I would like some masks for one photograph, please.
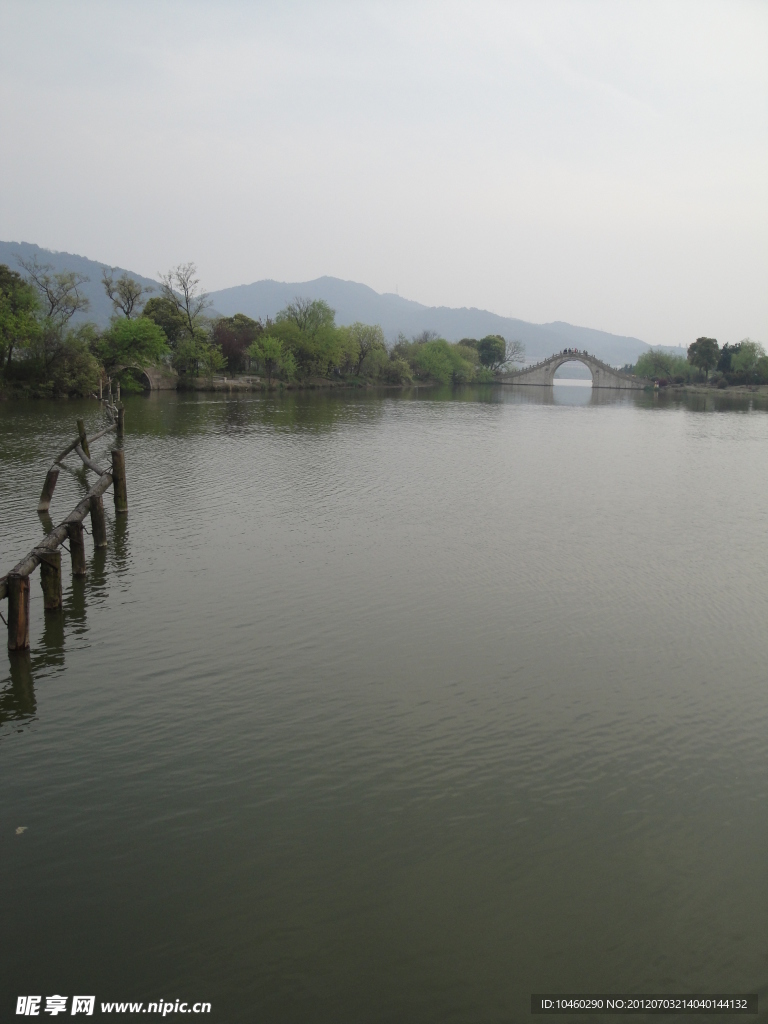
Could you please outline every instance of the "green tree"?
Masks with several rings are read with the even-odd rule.
[[[6,265],[0,265],[0,369],[4,369],[6,374],[10,372],[13,353],[20,350],[27,350],[33,342],[39,331],[38,313],[40,308],[40,303],[36,289]]]
[[[762,345],[748,338],[743,340],[738,344],[736,353],[731,357],[731,368],[733,372],[750,375],[754,372],[759,360],[766,355]]]
[[[274,371],[280,367],[285,357],[282,340],[273,334],[268,334],[253,342],[249,349],[250,357],[264,364],[270,386]]]
[[[704,371],[705,377],[708,377],[709,371],[717,365],[720,352],[718,342],[714,339],[701,337],[689,346],[687,353],[688,361],[692,365],[697,367]]]
[[[386,354],[386,345],[383,332],[380,326],[367,325],[360,322],[355,322],[348,329],[348,336],[356,363],[354,369],[355,375],[359,376],[366,358],[377,352]]]
[[[653,379],[671,379],[677,377],[688,379],[691,373],[691,364],[683,358],[674,356],[656,349],[649,349],[639,357],[633,369],[634,373],[638,376]]]
[[[220,348],[216,345],[205,341],[200,347],[199,352],[199,363],[203,370],[205,376],[211,381],[215,373],[219,372],[226,367],[227,361]]]
[[[477,345],[477,350],[480,363],[484,366],[492,370],[496,370],[506,361],[506,342],[504,338],[498,335],[489,335],[480,340]]]
[[[335,311],[323,300],[314,300],[298,297],[277,314],[276,321],[293,321],[304,336],[315,337],[324,329],[335,327]]]
[[[151,320],[159,326],[165,334],[171,347],[175,349],[179,341],[186,332],[187,320],[178,309],[177,304],[163,297],[152,297],[144,304],[143,316]]]
[[[89,280],[85,275],[74,272],[54,273],[52,265],[39,263],[36,256],[29,259],[19,259],[20,264],[26,272],[28,280],[37,291],[40,303],[42,319],[31,346],[32,355],[38,359],[45,375],[62,351],[65,341],[68,324],[76,314],[87,311],[90,304],[81,287]]]
[[[108,371],[111,372],[119,367],[134,366],[143,367],[157,363],[169,354],[168,340],[163,330],[150,318],[141,316],[135,319],[122,318],[114,320],[109,329],[104,332],[94,347]]]
[[[144,296],[150,294],[153,289],[145,286],[125,272],[116,281],[113,276],[113,270],[104,269],[102,275],[102,283],[108,297],[112,303],[115,315],[122,314],[125,318],[130,319],[140,315]]]

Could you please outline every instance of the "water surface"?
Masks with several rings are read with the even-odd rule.
[[[160,394],[129,399],[125,445],[130,513],[116,521],[108,498],[110,549],[90,556],[86,581],[66,579],[64,613],[44,617],[37,573],[32,580],[32,654],[0,661],[0,860],[2,864],[3,1020],[21,993],[95,993],[98,1000],[209,999],[217,1021],[523,1021],[532,991],[761,991],[768,980],[768,661],[767,410],[722,396],[685,399],[560,387],[450,391],[225,396]],[[0,403],[0,567],[6,572],[44,532],[34,509],[48,464],[83,414],[91,433],[101,423],[94,403]],[[62,472],[51,511],[57,523],[84,494],[86,477]]]

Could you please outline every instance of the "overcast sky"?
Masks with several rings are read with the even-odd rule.
[[[537,322],[561,320],[639,337],[651,343],[686,345],[702,334],[733,342],[748,335],[768,343],[768,3],[764,1],[542,0],[500,3],[272,3],[0,0],[0,238],[63,249],[152,276],[176,262],[195,260],[210,290],[264,278],[301,282],[327,273],[430,304],[471,305]]]

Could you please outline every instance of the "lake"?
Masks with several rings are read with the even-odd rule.
[[[88,537],[89,576],[72,581],[65,552],[64,612],[43,616],[39,573],[33,574],[30,657],[0,655],[0,861],[2,865],[3,1019],[11,1019],[18,994],[92,994],[100,1001],[209,1000],[212,1022],[502,1021],[528,1019],[531,992],[759,992],[768,1001],[768,413],[756,399],[605,392],[560,387],[228,395],[157,393],[127,399],[125,450],[130,513],[117,522],[107,493],[109,549],[95,555]],[[8,571],[44,533],[35,509],[46,470],[82,415],[91,434],[103,424],[96,402],[0,402],[0,572]],[[50,512],[58,524],[87,489],[84,474],[62,472]],[[95,443],[93,457],[108,463],[109,438]]]

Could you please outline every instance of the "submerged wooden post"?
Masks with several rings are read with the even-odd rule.
[[[95,548],[102,548],[107,547],[107,537],[105,516],[102,495],[93,495],[90,499],[90,508],[91,530]]]
[[[87,571],[86,563],[83,526],[82,522],[76,521],[67,523],[67,530],[70,546],[70,550],[72,565],[72,572],[73,576],[85,576]]]
[[[45,610],[55,610],[61,607],[62,603],[61,558],[61,553],[58,549],[40,554],[41,562],[40,566],[41,574],[41,583],[43,594]]]
[[[120,449],[113,449],[111,453],[112,457],[112,468],[113,486],[115,509],[116,513],[123,513],[128,511],[124,452]]]
[[[117,430],[116,432],[118,437],[122,437],[124,433],[125,408],[122,402],[117,411]]]
[[[37,512],[48,512],[53,494],[58,478],[60,472],[58,466],[52,465],[46,476],[39,502]]]
[[[29,614],[30,584],[29,577],[12,573],[8,577],[8,651],[19,651],[30,648],[29,631]]]
[[[85,429],[84,420],[82,419],[77,419],[77,424],[80,441],[81,446],[87,457],[90,458],[90,452]]]

